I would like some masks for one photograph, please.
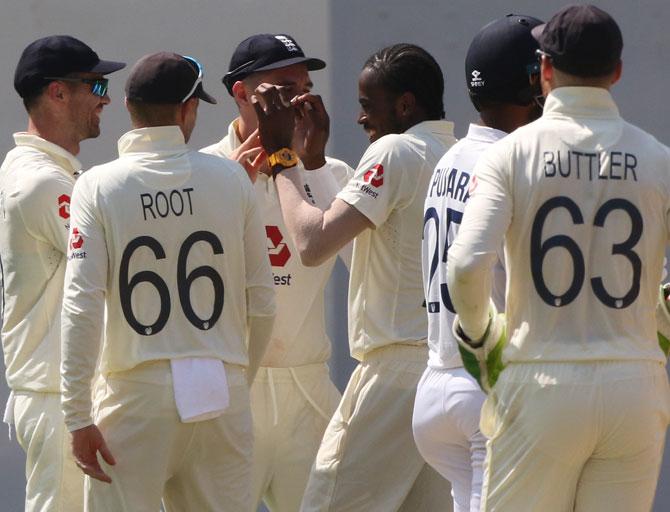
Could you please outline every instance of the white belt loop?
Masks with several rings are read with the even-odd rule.
[[[270,389],[270,393],[272,404],[274,421],[273,419],[273,426],[277,426],[278,422],[278,408],[275,387],[272,370],[269,366],[267,369],[268,379]]]
[[[326,414],[317,404],[311,397],[304,388],[300,382],[295,371],[293,367],[289,367],[289,371],[299,389],[302,393],[305,398],[314,408],[326,421],[330,421],[331,417]]]

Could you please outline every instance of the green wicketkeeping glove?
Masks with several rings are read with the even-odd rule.
[[[468,338],[462,330],[459,321],[460,317],[456,316],[453,326],[453,332],[457,340],[464,367],[477,381],[484,392],[488,393],[495,384],[500,374],[505,367],[502,355],[506,342],[506,322],[504,313],[498,314],[495,306],[491,302],[489,316],[489,323],[485,332],[481,339],[474,341]]]
[[[656,309],[657,333],[659,345],[667,357],[670,353],[670,312],[668,309],[668,298],[670,295],[670,283],[659,286],[659,294]]]

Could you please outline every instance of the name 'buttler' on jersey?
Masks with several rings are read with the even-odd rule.
[[[429,367],[441,369],[457,368],[463,365],[452,328],[456,316],[447,285],[447,253],[458,232],[464,210],[469,197],[469,189],[473,181],[473,170],[480,156],[495,142],[506,136],[506,132],[471,123],[466,137],[458,141],[440,160],[435,168],[428,187],[424,209],[422,252],[422,262],[424,289],[428,322]],[[504,311],[505,275],[501,245],[499,259],[494,268],[493,299],[499,311]]]
[[[262,221],[265,225],[268,255],[272,269],[277,308],[271,338],[260,365],[264,367],[292,367],[328,361],[331,353],[331,344],[326,332],[325,321],[324,290],[336,260],[334,256],[321,265],[307,268],[303,265],[285,226],[274,181],[260,172],[254,185]],[[346,163],[326,156],[326,164],[321,168],[308,171],[301,169],[301,178],[307,196],[311,204],[322,209],[326,209],[353,172]],[[201,149],[201,152],[226,158],[242,144],[237,134],[237,119],[229,124],[227,135],[219,142]],[[349,244],[339,253],[345,264],[349,266],[351,247]]]
[[[623,120],[608,90],[582,87],[562,87],[554,90],[547,98],[542,117],[495,144],[476,165],[477,187],[471,194],[459,235],[449,258],[466,258],[465,268],[479,268],[479,261],[489,260],[504,237],[508,285],[506,314],[509,342],[503,356],[509,361],[652,360],[665,364],[666,359],[657,342],[654,313],[665,248],[670,238],[670,150],[650,135]],[[463,303],[480,303],[485,278],[473,273]],[[465,307],[462,312],[471,316],[475,324],[480,314]]]

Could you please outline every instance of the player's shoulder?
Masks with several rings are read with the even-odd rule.
[[[425,153],[425,142],[411,134],[405,133],[393,133],[382,136],[370,145],[364,154],[364,158],[375,160],[380,162],[384,161],[388,162],[396,160],[400,160],[419,157]]]
[[[222,157],[226,157],[226,145],[225,143],[226,139],[224,139],[204,147],[199,150],[200,154],[201,153]]]
[[[42,196],[47,196],[55,191],[59,193],[65,190],[71,190],[74,183],[74,177],[65,169],[58,164],[50,155],[35,148],[21,147],[10,150],[2,167],[2,173],[14,174],[13,180],[17,189],[16,191],[20,197],[36,196],[37,200]]]
[[[240,163],[232,159],[214,154],[203,153],[202,151],[190,151],[188,155],[193,167],[194,172],[211,175],[220,180],[230,179],[242,186],[251,186],[251,183],[245,170]]]
[[[623,138],[638,146],[640,150],[647,152],[651,151],[655,151],[664,156],[670,155],[670,148],[655,137],[655,136],[641,128],[629,122],[624,120],[624,133]]]

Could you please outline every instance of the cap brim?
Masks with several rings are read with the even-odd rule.
[[[211,104],[217,104],[217,100],[212,96],[205,91],[204,90],[200,85],[196,90],[194,94],[194,96],[195,96],[202,100]]]
[[[534,39],[540,43],[542,42],[542,34],[547,23],[543,23],[534,27],[531,31],[531,35],[532,35]]]
[[[316,58],[302,57],[294,57],[296,58],[287,59],[275,62],[262,67],[253,69],[251,73],[281,68],[302,63],[306,64],[309,71],[313,71],[322,69],[326,67],[325,61]]]
[[[126,63],[113,61],[100,60],[94,67],[89,70],[91,72],[100,73],[104,75],[123,69],[126,65]]]

